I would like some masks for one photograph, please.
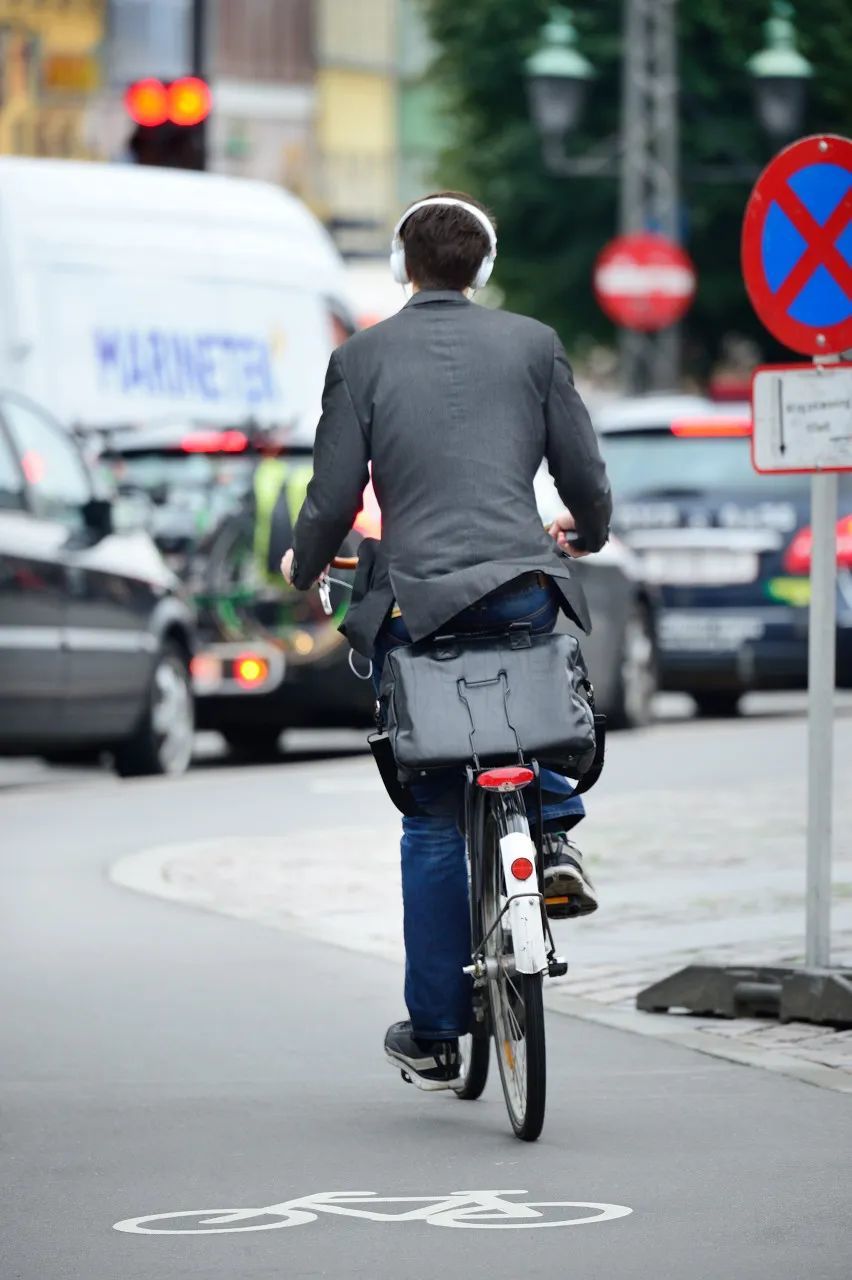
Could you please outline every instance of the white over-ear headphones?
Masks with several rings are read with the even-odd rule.
[[[431,197],[415,203],[406,210],[394,228],[390,256],[390,267],[393,279],[403,286],[409,279],[406,266],[404,245],[401,236],[402,229],[410,216],[422,208],[433,206],[456,206],[462,208],[474,217],[488,236],[489,252],[484,256],[472,283],[473,289],[481,289],[487,284],[492,272],[497,252],[497,239],[495,230],[491,222],[482,210],[467,202],[451,197]]]

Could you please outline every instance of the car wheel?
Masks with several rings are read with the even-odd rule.
[[[732,718],[739,714],[741,699],[742,695],[738,692],[728,691],[702,691],[692,693],[699,716],[709,718]]]
[[[621,646],[615,696],[608,717],[613,727],[639,728],[649,724],[653,713],[653,699],[658,687],[655,643],[650,615],[646,606],[637,601],[626,621]]]
[[[194,709],[191,682],[186,655],[175,645],[166,643],[158,655],[142,718],[132,736],[119,745],[114,752],[114,767],[121,777],[182,774],[188,767],[192,756],[194,727]]]
[[[83,767],[96,767],[100,765],[103,751],[100,747],[75,748],[70,747],[44,751],[40,753],[42,760],[49,764],[56,766]]]
[[[245,728],[224,730],[223,734],[234,758],[244,762],[260,762],[274,760],[280,755],[280,746],[281,728],[262,726],[254,729]]]

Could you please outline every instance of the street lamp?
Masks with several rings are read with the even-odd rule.
[[[565,135],[575,128],[582,114],[587,86],[594,74],[592,66],[576,47],[577,36],[569,9],[558,7],[553,9],[541,35],[541,44],[527,60],[525,65],[531,114],[536,127],[546,146],[560,145]]]
[[[798,133],[804,112],[806,84],[813,74],[812,66],[797,49],[793,6],[785,0],[773,0],[770,17],[765,24],[766,46],[748,60],[747,67],[755,81],[755,102],[758,119],[774,142],[788,141]]]

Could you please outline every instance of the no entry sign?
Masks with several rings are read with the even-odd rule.
[[[594,268],[594,288],[598,303],[609,318],[622,327],[649,332],[674,324],[686,313],[694,297],[696,280],[694,267],[689,257],[681,247],[661,235],[649,233],[632,233],[613,240],[600,253]]]
[[[741,246],[743,276],[752,305],[766,328],[789,349],[808,355],[839,354],[852,346],[852,141],[831,134],[802,139],[785,149],[767,166],[753,189],[744,218]]]

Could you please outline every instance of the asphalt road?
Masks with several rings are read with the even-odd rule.
[[[852,1110],[847,1096],[558,1015],[549,1015],[549,1106],[544,1138],[532,1147],[512,1139],[495,1081],[476,1104],[416,1093],[383,1063],[380,1044],[387,1023],[402,1015],[399,973],[390,965],[255,925],[132,894],[108,882],[107,869],[118,857],[150,845],[225,835],[250,836],[302,830],[310,859],[310,824],[320,803],[326,820],[342,821],[354,797],[344,787],[352,763],[311,761],[257,769],[201,768],[179,782],[118,783],[106,775],[49,775],[35,786],[9,785],[0,799],[0,990],[5,1014],[0,1029],[1,1161],[6,1215],[2,1280],[269,1280],[273,1277],[359,1277],[524,1275],[529,1277],[598,1276],[611,1280],[825,1280],[849,1276],[852,1241],[848,1188]],[[670,785],[697,773],[714,789],[733,788],[744,769],[760,777],[786,765],[802,725],[769,715],[757,750],[751,725],[747,760],[720,756],[712,728],[673,724],[644,737],[618,736],[612,750],[611,787],[664,773]],[[570,1202],[629,1207],[631,1214],[550,1230],[518,1230],[527,1219],[500,1217],[503,1229],[480,1229],[489,1217],[438,1216],[437,1201],[466,1192],[504,1192],[503,1202],[569,1202],[534,1221],[557,1222],[602,1212],[572,1207]],[[355,1217],[317,1208],[313,1219],[282,1228],[269,1207],[313,1194],[357,1192],[415,1200],[349,1206],[374,1217]],[[172,1218],[148,1225],[179,1234],[133,1234],[113,1226],[143,1216],[253,1208],[255,1215],[194,1235],[203,1218]],[[433,1196],[432,1220],[392,1215],[426,1211]],[[328,779],[341,781],[341,798],[328,794]],[[329,864],[328,892],[335,893],[335,865]],[[322,770],[321,796],[311,789]]]

